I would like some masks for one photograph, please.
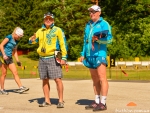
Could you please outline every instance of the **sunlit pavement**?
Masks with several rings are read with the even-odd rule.
[[[9,90],[9,95],[0,95],[0,113],[93,113],[93,111],[91,110],[85,110],[85,105],[87,105],[93,101],[94,97],[94,95],[92,85],[92,81],[90,80],[63,80],[64,86],[64,94],[65,108],[58,109],[57,107],[58,97],[55,82],[52,80],[50,80],[50,85],[51,89],[50,94],[52,106],[42,108],[37,106],[44,101],[42,89],[42,81],[39,79],[21,79],[23,85],[30,88],[31,89],[27,92],[23,94],[14,93],[13,90],[18,88],[16,83],[15,83],[14,79],[6,79],[5,84],[5,88],[8,92]],[[109,113],[150,113],[150,81],[115,81],[109,80],[109,91],[107,99],[107,108],[109,108],[105,111],[100,111],[98,112]]]

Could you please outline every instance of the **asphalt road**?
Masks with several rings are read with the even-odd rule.
[[[91,110],[85,110],[85,105],[87,105],[93,101],[94,97],[94,95],[92,85],[92,81],[90,80],[63,80],[64,86],[64,94],[65,108],[58,109],[57,106],[58,98],[55,82],[52,80],[50,80],[50,84],[51,88],[50,94],[51,98],[52,106],[41,108],[37,106],[44,101],[42,89],[42,81],[39,79],[21,79],[22,82],[24,86],[28,87],[31,89],[29,91],[23,94],[14,93],[13,90],[18,88],[16,83],[15,83],[14,79],[6,79],[5,84],[5,89],[9,91],[9,95],[0,95],[0,113],[93,113],[93,111]],[[100,111],[98,112],[109,113],[150,113],[150,81],[113,81],[109,80],[109,91],[107,99],[107,104],[108,110],[104,111]],[[130,106],[127,105],[129,104]]]

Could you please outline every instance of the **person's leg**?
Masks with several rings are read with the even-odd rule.
[[[14,77],[15,81],[17,84],[19,88],[20,89],[14,90],[14,91],[18,93],[22,93],[27,91],[30,89],[26,87],[21,84],[21,81],[18,74],[17,69],[14,63],[12,63],[8,65],[8,66]]]
[[[105,105],[106,101],[106,97],[108,92],[108,86],[109,88],[106,74],[106,65],[105,64],[101,64],[97,69],[99,78],[101,85],[101,94],[102,98],[101,103]]]
[[[1,75],[0,80],[1,88],[3,91],[4,87],[4,84],[7,72],[7,65],[1,64]]]
[[[23,86],[22,85],[18,74],[17,69],[14,63],[10,64],[8,66],[13,75],[16,82],[19,87],[19,88]]]
[[[42,84],[44,96],[45,98],[45,102],[51,104],[50,100],[49,91],[50,93],[50,88],[49,79],[43,79],[43,84]]]
[[[93,109],[93,111],[97,111],[106,110],[107,109],[106,102],[107,95],[108,91],[108,83],[106,75],[106,65],[105,64],[101,64],[97,69],[98,74],[101,86],[101,100],[100,104]]]
[[[49,91],[50,93],[50,89],[49,78],[51,77],[48,77],[48,70],[47,66],[52,65],[47,63],[49,63],[47,59],[41,58],[40,57],[38,67],[40,78],[42,81],[42,87],[44,95],[45,101],[41,104],[39,104],[39,107],[46,107],[51,105]]]
[[[57,87],[58,94],[59,100],[59,102],[63,102],[63,93],[64,87],[63,86],[62,79],[61,78],[57,78],[55,79],[54,79],[56,83]]]
[[[59,100],[58,105],[57,103],[57,108],[64,108],[63,94],[64,87],[63,86],[62,79],[61,78],[57,78],[55,79],[54,79],[56,83],[57,87],[58,94]]]
[[[100,102],[100,87],[101,89],[99,77],[96,69],[89,69],[90,71],[91,76],[93,83],[93,88],[95,96],[95,101],[93,102],[89,105],[85,106],[85,109],[92,109],[96,107]]]
[[[91,77],[93,81],[93,87],[95,95],[95,101],[98,105],[100,101],[100,89],[101,89],[99,77],[96,69],[89,69],[90,71]]]

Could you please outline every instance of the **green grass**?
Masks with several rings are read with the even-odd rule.
[[[123,69],[128,75],[129,76],[125,76],[119,68],[115,67],[116,68],[110,68],[112,69],[107,68],[107,77],[108,79],[117,80],[150,80],[150,69],[148,69],[144,67],[139,69],[127,68]],[[22,66],[26,68],[24,70],[22,67],[22,69],[17,66],[18,71],[20,78],[37,78],[39,77],[38,70],[37,65],[38,67],[38,61],[36,61],[29,59],[25,56],[19,56],[20,61],[22,62]],[[67,73],[64,67],[63,69],[63,73],[64,77],[62,78],[67,79],[91,79],[91,77],[88,68],[87,68],[83,66],[80,65],[76,66],[69,66],[69,70]],[[13,76],[9,70],[8,70],[7,74],[7,78],[13,78]]]
[[[143,70],[138,69],[136,70],[131,70],[125,69],[123,70],[127,73],[127,77],[120,69],[116,69],[116,70],[107,71],[107,77],[111,79],[115,80],[119,79],[117,80],[150,80],[150,75],[149,77],[150,70],[145,70],[141,69]]]
[[[38,72],[38,67],[37,69],[38,63],[38,61],[35,61],[28,58],[24,55],[20,56],[19,55],[19,60],[20,60],[22,64],[22,68],[21,68],[17,66],[18,73],[21,79],[22,78],[35,78],[39,77]],[[13,77],[12,73],[8,70],[7,74],[7,78],[13,78]],[[15,58],[14,61],[15,63]]]

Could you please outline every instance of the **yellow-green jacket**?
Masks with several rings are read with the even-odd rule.
[[[38,53],[40,57],[45,57],[54,56],[54,53],[57,49],[57,51],[61,51],[62,55],[62,59],[65,60],[67,59],[67,48],[66,39],[64,33],[61,29],[61,28],[54,26],[50,27],[52,28],[47,29],[44,24],[43,26],[42,24],[42,28],[38,29],[38,31],[36,33],[36,39],[33,43],[29,38],[29,43],[32,44],[34,44],[38,42],[39,44],[39,48],[38,46],[37,53]],[[40,49],[45,48],[45,52],[40,51],[42,50]]]

